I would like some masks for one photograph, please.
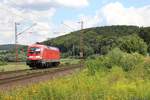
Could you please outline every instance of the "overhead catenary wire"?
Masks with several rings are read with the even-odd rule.
[[[51,29],[43,27],[45,26],[40,24],[40,22],[38,25],[38,20],[33,20],[35,19],[30,18],[30,16],[26,17],[27,16],[23,16],[23,12],[21,10],[19,13],[19,14],[13,11],[16,11],[13,9],[8,9],[12,7],[8,5],[7,5],[4,3],[3,2],[3,6],[0,6],[0,9],[2,9],[6,11],[11,14],[12,18],[13,16],[12,20],[14,20],[10,23],[14,26],[15,21],[16,22],[14,18],[17,17],[18,17],[23,20],[20,21],[26,21],[28,20],[33,22],[31,23],[36,23],[38,27],[39,25],[40,29],[37,27],[36,26],[36,30],[42,32],[51,31]],[[33,13],[35,12],[30,11],[32,12],[28,12],[26,13],[31,14],[37,17],[37,18],[41,18],[43,16],[38,16],[40,15]],[[12,31],[15,29],[9,30],[11,29],[5,29],[3,30],[4,29],[0,30],[1,31]],[[10,0],[8,1],[11,2],[15,5],[19,5],[14,2],[15,1]],[[66,33],[64,32],[52,32],[53,34],[56,33]],[[19,11],[19,10],[15,10],[18,11]],[[22,22],[18,22],[20,23]]]
[[[24,22],[24,20],[29,20],[33,22],[31,23],[35,23],[38,24],[39,28],[40,27],[42,28],[39,30],[37,27],[36,30],[40,31],[48,31],[51,29],[47,29],[45,28],[43,29],[42,27],[45,27],[43,25],[37,23],[39,22],[32,19],[33,18],[28,18],[24,16],[20,15],[22,13],[20,10],[20,14],[17,14],[12,10],[7,8],[9,8],[10,7],[4,4],[2,5],[4,6],[0,6],[0,9],[4,10],[10,14],[11,14],[12,17],[17,17],[21,18]],[[1,33],[2,31],[5,32],[10,31],[14,31],[14,29],[0,29]],[[7,24],[11,24],[14,28],[14,23],[15,23],[14,19],[12,18],[13,20],[11,23],[4,23]],[[38,16],[36,15],[36,17],[40,17]],[[1,24],[3,24],[2,22]],[[33,16],[33,13],[32,14]],[[21,23],[21,22],[20,21],[20,23]]]
[[[80,58],[83,59],[84,55],[83,51],[84,53],[83,48],[84,50],[83,43],[83,35],[84,23],[85,22],[81,21],[77,23],[81,24],[81,28],[80,37],[80,44],[79,42],[80,46]],[[70,29],[74,31],[75,31],[75,29],[66,24],[62,22],[62,24],[66,26]]]
[[[73,31],[76,30],[63,22],[61,22],[61,24],[65,25],[65,26]]]
[[[43,25],[37,23],[39,22],[37,21],[36,21],[30,18],[27,18],[23,16],[19,15],[15,13],[11,10],[6,8],[1,7],[1,9],[3,9],[10,13],[15,17],[17,16],[18,17],[22,18],[22,20],[31,20],[32,22],[37,24],[37,26],[40,26],[41,28],[40,29],[36,28],[36,30],[40,31],[44,31],[42,32],[46,31],[50,31],[50,29],[46,28],[48,29],[44,28],[41,27],[44,27]],[[34,14],[35,13],[30,12],[31,14],[36,16],[36,17],[40,18],[41,17]],[[14,1],[10,0],[13,4],[17,5]],[[10,30],[4,30],[7,31],[12,31]],[[11,24],[13,24],[12,22]],[[5,6],[6,6],[6,5],[5,4]],[[61,33],[62,33],[62,32],[61,31]]]

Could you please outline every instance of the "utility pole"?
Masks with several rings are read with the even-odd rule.
[[[79,56],[80,54],[80,59],[83,59],[84,55],[83,51],[84,52],[83,48],[84,50],[83,45],[83,35],[84,23],[85,22],[81,21],[77,23],[81,24],[81,28],[80,37],[79,43],[80,41],[79,46],[80,44],[79,48],[80,46],[80,51]],[[76,29],[74,29],[68,25],[64,23],[61,23],[70,29],[74,31]]]
[[[15,45],[16,57],[16,63],[18,60],[18,44],[17,31],[17,25],[18,25],[20,24],[15,22]]]
[[[16,58],[16,62],[18,62],[18,36],[30,29],[37,24],[35,23],[33,24],[29,27],[22,31],[23,32],[18,33],[17,26],[18,25],[20,25],[20,23],[16,23],[15,21],[15,44]]]
[[[80,37],[80,59],[83,59],[84,56],[83,53],[84,55],[83,50],[83,34],[84,22],[82,21],[78,22],[81,24],[81,28]]]

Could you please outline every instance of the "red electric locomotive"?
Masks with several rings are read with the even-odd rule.
[[[34,44],[28,47],[27,56],[27,63],[26,61],[27,65],[28,65],[32,68],[36,68],[38,67],[43,68],[51,66],[55,66],[59,65],[60,61],[60,52],[58,48],[44,45],[38,44]]]

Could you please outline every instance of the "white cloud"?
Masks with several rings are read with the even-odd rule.
[[[6,0],[2,0],[2,2],[0,2],[0,28],[0,35],[3,35],[0,38],[1,41],[0,44],[7,43],[14,43],[14,23],[17,22],[21,23],[21,25],[18,25],[18,31],[20,32],[25,29],[29,27],[31,24],[36,23],[38,24],[32,28],[25,33],[21,35],[19,39],[19,43],[24,44],[33,43],[37,41],[41,41],[47,39],[45,38],[54,37],[64,34],[65,33],[61,31],[63,33],[59,34],[52,34],[53,28],[55,28],[59,26],[53,24],[52,21],[52,19],[56,11],[56,8],[61,6],[73,8],[83,7],[88,5],[88,0],[46,0]],[[62,30],[66,31],[65,32],[69,32],[66,28]],[[32,35],[27,33],[31,33],[32,31]],[[62,29],[62,27],[59,28]],[[59,30],[58,28],[56,29]]]
[[[3,9],[1,9],[0,20],[0,27],[2,27],[1,31],[0,29],[0,34],[4,35],[0,39],[4,41],[0,43],[0,44],[5,43],[14,43],[14,22],[21,22],[22,24],[26,23],[25,19],[26,21],[27,19],[27,23],[29,22],[30,24],[34,22],[35,23],[37,23],[37,25],[25,33],[20,36],[22,38],[19,38],[19,43],[26,44],[33,43],[37,41],[42,41],[50,37],[56,37],[56,36],[64,34],[64,32],[59,34],[52,34],[53,29],[51,29],[57,26],[54,26],[52,22],[52,18],[54,15],[56,11],[55,9],[56,5],[59,6],[74,7],[78,7],[87,5],[89,3],[85,0],[78,1],[70,0],[64,0],[63,2],[59,0],[16,0],[14,1],[4,0],[4,6],[1,2],[0,4],[1,8],[5,8]],[[19,26],[24,27],[18,30],[21,31],[25,29],[31,25],[20,26],[22,25]],[[23,9],[19,9],[15,7],[17,6]],[[62,29],[66,32],[70,32],[69,31]],[[32,31],[32,35],[27,33],[31,33]],[[41,10],[40,8],[44,8],[44,9]],[[33,39],[29,39],[29,37],[31,38]],[[45,8],[43,7],[46,7],[46,10]],[[29,10],[27,9],[28,7],[29,9]],[[7,17],[2,17],[5,16]],[[72,3],[73,2],[75,3]],[[60,28],[61,30],[61,27]],[[58,31],[58,28],[57,29]]]
[[[39,10],[31,9],[29,10],[19,9],[9,5],[4,5],[0,3],[0,32],[1,37],[0,38],[0,44],[5,43],[14,43],[14,22],[19,22],[22,24],[18,26],[19,32],[25,29],[34,23],[38,24],[20,36],[19,43],[24,44],[30,44],[38,41],[42,41],[46,39],[46,38],[50,38],[65,34],[72,31],[78,30],[80,29],[80,25],[78,22],[82,20],[83,22],[84,20],[84,28],[95,27],[95,26],[106,25],[131,25],[146,26],[150,26],[150,4],[149,6],[139,7],[140,8],[132,7],[126,7],[120,3],[118,2],[113,2],[115,3],[110,3],[105,5],[101,8],[96,11],[94,15],[86,15],[84,14],[76,15],[76,19],[68,19],[64,20],[64,23],[69,26],[64,25],[58,26],[58,24],[54,24],[52,20],[56,12],[56,8],[54,7],[50,7],[44,10]],[[80,7],[88,5],[88,0],[59,0],[36,0],[36,2],[33,1],[35,0],[18,0],[18,5],[24,5],[22,4],[28,5],[39,4],[43,4],[48,2],[52,2],[51,3],[55,1],[53,4],[61,5],[61,6],[72,7]],[[53,33],[54,31],[59,33]]]
[[[106,25],[131,25],[146,26],[150,26],[150,18],[149,20],[150,14],[150,4],[149,6],[139,7],[141,8],[129,7],[127,8],[122,5],[121,3],[118,2],[112,3],[105,5],[101,10],[100,8],[100,13],[103,17],[104,21],[105,19]]]
[[[21,21],[20,14],[17,10],[12,8],[8,6],[4,6],[4,5],[0,3],[0,13],[1,11],[0,16],[0,38],[1,42],[0,44],[5,43],[9,42],[7,43],[12,43],[14,39],[13,37],[15,36],[13,36],[14,32],[14,22],[19,21]]]
[[[88,6],[89,4],[88,0],[16,0],[14,1],[10,0],[12,1],[6,0],[4,0],[6,5],[7,4],[8,4],[12,6],[17,7],[24,9],[25,7],[25,9],[44,10],[54,7],[56,7],[54,8],[64,6],[66,7],[75,8]]]
[[[88,0],[55,0],[55,2],[61,5],[67,6],[70,7],[79,7],[88,6],[89,4]]]
[[[121,3],[117,2],[113,2],[115,3],[110,3],[105,5],[101,8],[95,12],[95,15],[85,15],[83,14],[79,15],[77,19],[73,20],[68,20],[64,21],[67,25],[71,27],[75,30],[79,30],[80,29],[80,25],[76,23],[79,21],[84,21],[84,28],[88,28],[92,27],[108,25],[128,25],[145,26],[150,26],[150,5],[142,7],[137,8],[133,7],[127,7],[129,8],[124,7]],[[67,29],[68,33],[70,31],[72,31]],[[66,30],[65,27],[64,29]]]
[[[33,22],[36,23],[36,26],[35,26],[29,30],[24,34],[23,35],[24,39],[25,37],[26,39],[22,40],[21,38],[20,43],[25,43],[27,38],[31,38],[32,39],[28,39],[29,40],[31,40],[26,43],[27,44],[31,43],[30,44],[38,41],[42,41],[51,36],[53,35],[49,34],[54,30],[52,29],[53,27],[52,19],[54,15],[55,11],[55,9],[48,9],[50,10],[42,11],[32,11],[24,13],[24,16],[28,18],[29,17],[30,19],[29,20],[33,21],[32,24]],[[28,27],[31,25],[26,25],[26,27]],[[26,28],[22,29],[23,30]]]
[[[123,6],[120,2],[113,2],[115,3],[110,3],[103,6],[103,7],[96,11],[95,15],[91,16],[93,15],[85,15],[83,14],[79,16],[79,19],[84,21],[85,24],[84,25],[85,28],[93,27],[97,26],[112,25],[128,25],[145,26],[150,26],[150,5],[145,6],[136,8],[137,7],[127,7]]]
[[[89,16],[81,15],[80,14],[79,19],[84,22],[84,28],[96,27],[97,26],[102,22],[102,20],[101,15],[100,17],[98,13],[97,12],[94,16],[88,15]]]
[[[101,16],[100,16],[98,12],[96,12],[94,16],[90,15],[86,15],[82,14],[78,15],[76,19],[72,20],[65,20],[62,28],[61,29],[66,32],[69,32],[79,30],[81,29],[81,21],[83,21],[83,28],[86,29],[84,28],[96,27],[97,26],[103,21]]]
[[[50,36],[50,34],[48,33],[52,32],[53,25],[52,20],[52,18],[55,12],[55,9],[51,8],[47,10],[42,11],[38,11],[32,10],[34,11],[28,11],[18,10],[14,8],[9,6],[3,5],[0,2],[0,8],[1,6],[0,13],[0,36],[1,34],[0,40],[1,40],[0,44],[7,43],[14,43],[14,23],[19,21],[20,25],[18,25],[18,32],[20,32],[27,28],[31,26],[31,24],[36,23],[37,25],[32,28],[25,33],[21,35],[19,39],[19,43],[24,44],[33,43],[37,41],[41,41],[44,40]],[[30,32],[32,32],[33,33],[29,35]],[[31,38],[30,41],[29,40],[28,42],[29,38]]]

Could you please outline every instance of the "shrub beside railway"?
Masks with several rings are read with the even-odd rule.
[[[6,63],[8,62],[4,60],[4,56],[0,56],[0,66],[8,64]]]
[[[118,66],[116,67],[120,67],[126,72],[131,71],[135,69],[137,69],[137,66],[138,68],[140,64],[142,66],[144,62],[144,56],[137,53],[135,53],[129,54],[121,51],[120,49],[116,48],[117,49],[113,49],[111,52],[110,51],[107,55],[98,57],[95,59],[91,60],[91,59],[86,62],[86,65],[88,69],[89,73],[93,74],[98,71],[102,69],[106,69],[108,70],[112,68]]]

